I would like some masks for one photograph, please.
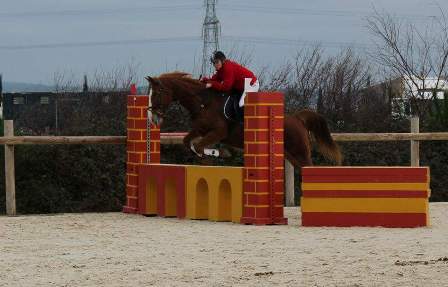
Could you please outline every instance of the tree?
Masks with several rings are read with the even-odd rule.
[[[421,101],[427,99],[434,99],[437,92],[443,90],[446,83],[447,75],[448,49],[448,30],[447,19],[441,9],[441,16],[437,18],[430,24],[418,26],[411,23],[404,23],[391,15],[387,13],[381,13],[375,9],[375,14],[367,19],[367,26],[375,39],[375,48],[372,57],[377,63],[386,67],[394,74],[402,79],[404,85],[403,90],[404,96],[409,99],[411,106],[411,113],[414,115],[420,115],[426,112],[425,105],[420,105]]]

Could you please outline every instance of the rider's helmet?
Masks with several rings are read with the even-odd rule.
[[[216,62],[214,61],[221,60],[219,61],[224,62],[226,59],[226,57],[224,53],[220,51],[215,51],[212,56],[211,59],[211,63],[213,64]]]

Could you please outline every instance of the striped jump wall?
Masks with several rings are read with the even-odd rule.
[[[302,226],[326,226],[345,227],[358,226],[409,227],[429,226],[428,199],[430,195],[429,183],[430,179],[429,168],[425,167],[304,167],[302,171],[302,196],[301,200]]]

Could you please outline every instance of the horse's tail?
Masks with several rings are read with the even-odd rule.
[[[340,151],[339,147],[335,142],[331,136],[327,123],[324,117],[317,113],[313,111],[305,109],[294,114],[296,118],[303,121],[307,129],[312,135],[318,146],[319,151],[326,158],[333,161],[338,165],[341,165],[342,161],[342,155]]]

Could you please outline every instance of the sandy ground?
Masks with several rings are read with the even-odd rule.
[[[144,217],[119,213],[89,214],[68,214],[49,216],[0,217],[0,286],[238,286],[448,286],[448,203],[431,204],[432,227],[415,229],[355,228],[303,228],[298,226],[300,218],[297,208],[288,208],[286,212],[291,225],[257,227],[234,224]]]

